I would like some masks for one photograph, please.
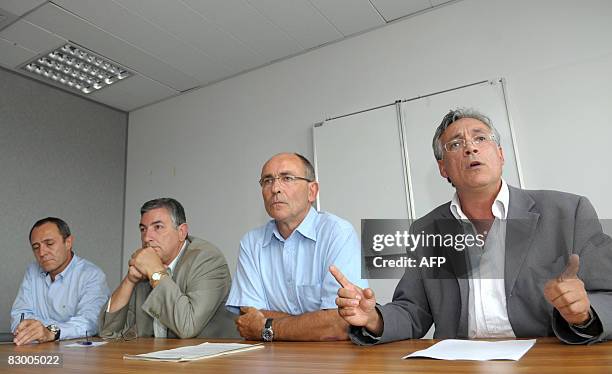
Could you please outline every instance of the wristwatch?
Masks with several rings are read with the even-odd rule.
[[[274,333],[272,329],[272,323],[273,319],[271,318],[267,318],[265,324],[264,328],[262,331],[262,339],[267,342],[271,342],[273,341]]]
[[[159,282],[164,276],[169,276],[169,273],[165,270],[163,271],[154,272],[151,276],[150,281],[152,287],[154,287],[158,281]]]
[[[53,324],[51,324],[45,327],[51,332],[55,334],[54,337],[53,341],[55,341],[59,340],[60,336],[60,329],[57,325]]]

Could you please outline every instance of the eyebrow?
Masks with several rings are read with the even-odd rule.
[[[297,174],[291,171],[283,171],[278,174],[280,176],[292,175],[296,175]],[[273,175],[271,174],[266,174],[261,177],[262,179],[264,178],[273,177]]]
[[[150,226],[161,223],[162,224],[164,224],[164,222],[160,220],[156,220],[158,221],[155,221],[148,225],[149,226]],[[146,227],[148,226],[141,223],[139,224],[139,228]]]
[[[31,246],[34,247],[36,245],[40,245],[40,243],[46,242],[50,240],[56,240],[53,238],[45,238],[41,240],[36,242],[31,243]]]
[[[485,133],[489,133],[488,129],[479,127],[469,130],[470,134],[476,134]],[[462,132],[459,132],[449,139],[449,141],[452,140],[460,138],[462,138]]]

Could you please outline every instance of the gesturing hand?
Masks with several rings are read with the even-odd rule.
[[[337,294],[336,302],[339,314],[349,325],[366,327],[366,329],[378,335],[382,332],[382,320],[375,307],[376,301],[373,290],[369,288],[363,290],[359,287],[351,283],[342,273],[339,269],[332,265],[329,269],[330,272],[341,286]]]
[[[575,324],[582,324],[588,321],[590,317],[589,311],[590,309],[590,302],[583,283],[577,276],[580,262],[578,254],[572,254],[569,258],[566,268],[556,279],[549,280],[544,287],[544,295],[547,301],[554,306],[568,323]]]

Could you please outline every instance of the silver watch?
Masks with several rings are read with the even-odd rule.
[[[58,326],[54,324],[51,324],[45,327],[50,331],[55,334],[54,337],[53,341],[55,341],[59,340],[61,331],[59,327]]]
[[[262,331],[262,339],[267,342],[271,342],[273,341],[274,333],[272,327],[272,323],[273,319],[271,318],[267,318],[265,324],[264,328]]]

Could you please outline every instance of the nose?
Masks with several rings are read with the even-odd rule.
[[[472,140],[466,140],[465,143],[464,149],[464,153],[467,157],[468,156],[472,154],[476,154],[479,152],[478,147],[474,144]]]
[[[280,178],[275,178],[272,182],[272,184],[271,189],[273,194],[277,194],[281,192],[281,185]]]
[[[153,239],[153,237],[152,230],[148,230],[147,228],[144,228],[141,234],[141,239],[143,243],[143,244],[150,243]]]
[[[44,245],[41,245],[38,251],[40,257],[43,257],[51,252],[49,246],[42,244]]]

